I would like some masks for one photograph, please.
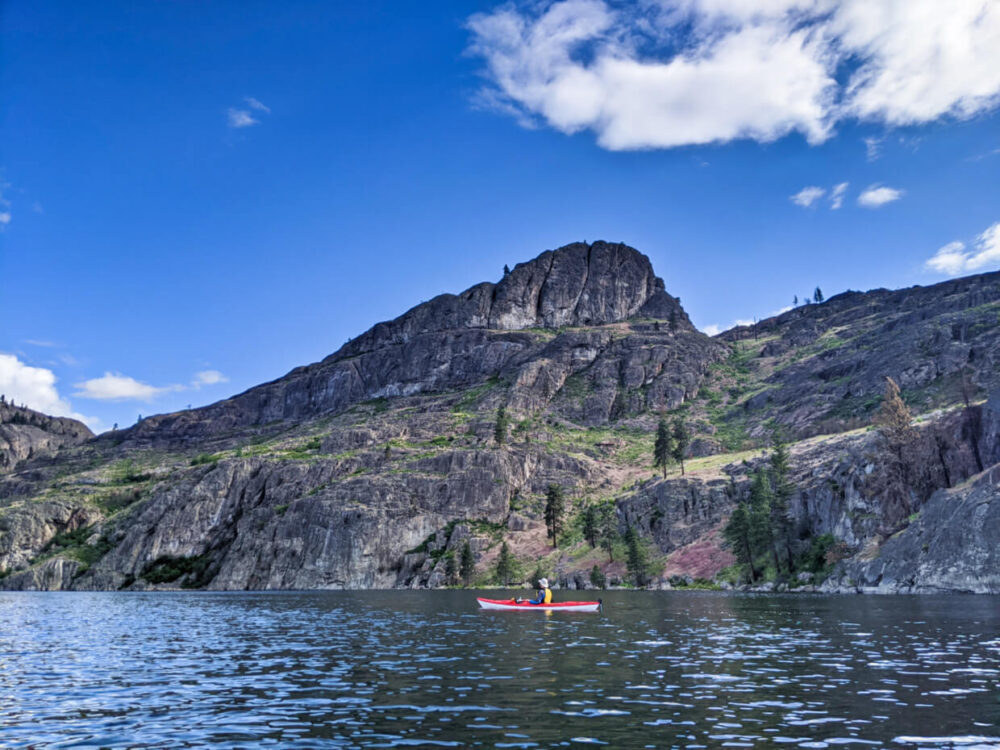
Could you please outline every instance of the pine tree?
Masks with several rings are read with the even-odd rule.
[[[797,295],[793,295],[793,306],[798,306],[799,303],[799,299]]]
[[[588,504],[583,511],[581,522],[583,537],[590,544],[591,548],[596,548],[600,530],[599,523],[599,514],[596,505],[592,504]]]
[[[816,303],[821,303],[825,300],[821,289],[817,286],[814,291],[813,296],[813,301]]]
[[[626,566],[630,576],[637,587],[642,587],[648,584],[650,578],[649,571],[648,551],[634,528],[630,526],[625,533],[626,555]]]
[[[672,436],[673,440],[672,451],[673,458],[680,464],[682,477],[685,473],[684,466],[684,456],[690,442],[690,434],[685,424],[682,419],[678,417],[674,422]]]
[[[497,410],[496,419],[494,429],[494,438],[497,444],[501,446],[505,444],[507,437],[509,421],[506,411],[505,406],[500,405]]]
[[[662,468],[664,480],[666,477],[667,468],[673,457],[673,450],[672,439],[669,428],[665,419],[661,417],[657,428],[657,432],[654,447],[654,467]]]
[[[475,561],[469,540],[465,539],[461,552],[459,568],[459,573],[463,581],[465,586],[468,586],[471,582],[475,567]]]
[[[590,580],[591,584],[600,589],[604,589],[606,585],[606,576],[597,564],[595,564],[590,573]]]
[[[916,436],[911,414],[901,396],[899,387],[891,377],[886,377],[885,394],[880,408],[873,421],[880,435],[879,459],[882,465],[881,478],[885,495],[884,520],[890,525],[911,513],[909,498],[909,467],[907,461],[907,452]]]
[[[751,533],[755,549],[767,549],[772,559],[776,576],[781,571],[777,555],[772,528],[772,507],[773,495],[770,481],[763,469],[759,469],[754,473],[751,485],[750,518]]]
[[[503,269],[503,273],[504,277],[505,277],[510,274],[510,270],[508,265],[506,264],[505,264]]]
[[[598,535],[600,547],[609,554],[609,562],[614,562],[614,552],[615,546],[618,542],[620,537],[618,530],[618,526],[613,503],[608,502],[603,505],[599,508],[599,531]]]
[[[770,475],[772,490],[771,515],[771,523],[776,542],[784,553],[787,572],[791,573],[794,568],[791,544],[792,529],[792,519],[790,513],[790,501],[794,491],[794,486],[790,480],[790,456],[787,446],[779,436],[775,435],[773,439],[774,448],[770,458]]]
[[[669,316],[669,326],[671,331],[676,331],[678,328],[678,316],[676,308],[671,310]]]
[[[756,581],[758,574],[754,563],[755,555],[752,540],[750,517],[750,511],[746,502],[740,502],[734,510],[723,530],[723,535],[732,550],[738,564],[748,569],[751,583]]]
[[[874,421],[879,433],[894,446],[904,445],[910,442],[915,435],[911,413],[902,398],[899,387],[891,377],[886,377],[886,387],[882,403]]]
[[[514,571],[515,563],[510,553],[508,544],[505,540],[502,544],[496,567],[496,578],[498,583],[503,587],[507,587],[514,576]]]
[[[563,531],[563,516],[565,508],[565,502],[562,488],[558,485],[554,484],[550,484],[547,489],[544,515],[549,538],[552,538],[553,548],[557,547],[558,535]]]

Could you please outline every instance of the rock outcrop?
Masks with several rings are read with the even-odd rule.
[[[0,403],[0,473],[13,470],[20,462],[36,457],[50,454],[64,446],[78,445],[92,438],[93,434],[87,426],[77,420],[61,417],[52,417],[30,409],[16,406],[5,401]]]
[[[922,508],[917,518],[875,550],[871,559],[866,555],[843,562],[823,585],[824,591],[850,593],[931,593],[956,592],[1000,594],[1000,466],[995,466],[960,487],[938,491]]]
[[[189,442],[247,427],[285,420],[302,420],[340,412],[361,401],[468,387],[488,378],[506,374],[534,392],[519,401],[528,408],[543,405],[572,371],[597,359],[602,349],[616,339],[611,331],[578,334],[582,338],[552,334],[567,328],[596,329],[633,318],[658,319],[663,332],[671,332],[698,346],[669,346],[665,336],[659,337],[666,351],[648,358],[654,373],[641,371],[643,382],[658,375],[668,360],[716,358],[722,350],[694,329],[678,300],[665,292],[663,281],[656,276],[647,257],[626,245],[599,242],[571,244],[518,265],[498,283],[483,282],[457,295],[444,294],[414,308],[393,321],[379,323],[321,362],[294,370],[286,376],[209,407],[146,419],[125,436],[138,443],[160,445]],[[690,365],[675,386],[662,386],[668,401],[643,406],[676,406],[683,391],[694,386]],[[621,377],[636,381],[638,363],[628,363]],[[606,421],[613,397],[603,405],[605,413],[592,416]]]

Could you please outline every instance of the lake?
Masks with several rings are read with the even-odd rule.
[[[479,611],[474,596],[501,594],[469,591],[381,592],[180,593],[0,593],[0,746],[41,748],[134,747],[569,747],[589,744],[623,748],[803,747],[1000,749],[1000,598],[964,596],[921,597],[738,595],[703,592],[603,592],[604,610],[596,614]],[[555,600],[587,598],[588,592],[555,592]]]

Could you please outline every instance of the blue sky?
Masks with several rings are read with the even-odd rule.
[[[910,286],[1000,267],[1000,9],[987,0],[915,1],[900,8],[867,0],[770,0],[748,6],[735,0],[684,0],[627,5],[591,0],[544,3],[89,3],[8,1],[0,13],[0,390],[43,411],[85,416],[96,430],[131,424],[137,417],[215,401],[328,355],[350,337],[444,291],[458,292],[546,249],[579,240],[625,241],[643,251],[699,327],[712,331],[780,310],[819,285],[828,296],[844,290]]]

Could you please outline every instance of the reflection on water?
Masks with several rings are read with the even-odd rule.
[[[0,746],[7,747],[382,747],[546,747],[596,743],[617,747],[858,747],[1000,749],[1000,599],[989,597],[860,597],[726,596],[707,593],[609,592],[600,614],[478,611],[472,592],[91,594],[0,594]]]

